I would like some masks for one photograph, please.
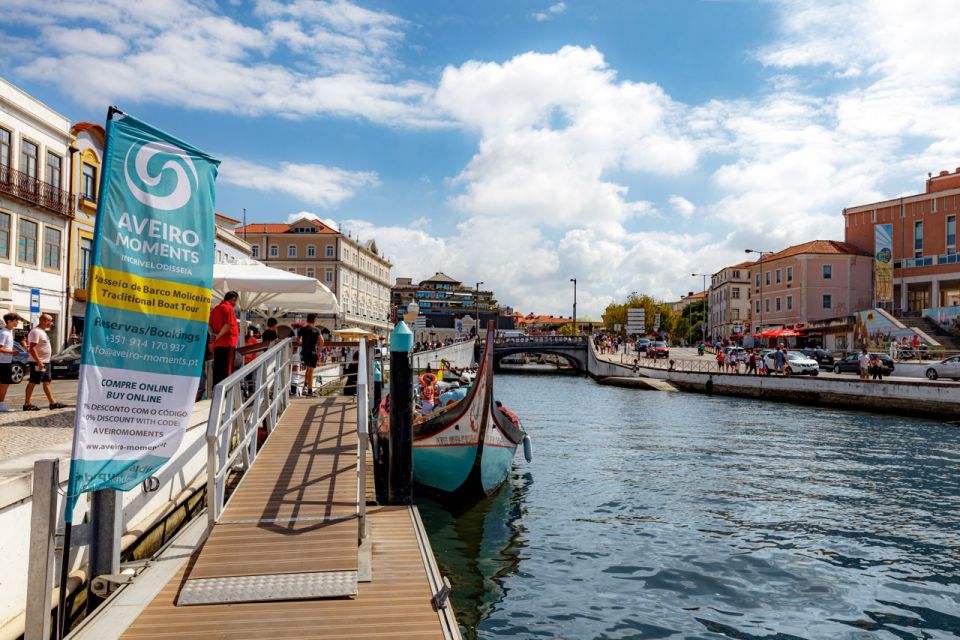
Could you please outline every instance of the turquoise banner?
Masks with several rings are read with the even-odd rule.
[[[66,517],[68,523],[80,493],[105,489],[129,490],[151,475],[177,452],[192,411],[205,351],[214,259],[215,226],[214,217],[215,182],[219,161],[192,146],[133,117],[112,111],[109,119],[101,175],[81,363]]]

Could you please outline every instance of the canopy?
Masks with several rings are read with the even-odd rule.
[[[340,337],[365,338],[377,338],[376,334],[358,327],[347,327],[345,328],[339,329],[332,332],[332,335]]]
[[[793,330],[787,329],[777,329],[773,330],[766,330],[754,335],[756,337],[766,338],[797,337],[801,335],[801,334]]]
[[[330,289],[314,279],[314,290],[309,293],[281,293],[272,297],[264,304],[253,310],[256,314],[264,317],[277,316],[289,313],[312,313],[335,316],[339,311],[337,298]]]
[[[261,307],[280,294],[310,294],[316,292],[316,279],[273,268],[253,260],[247,260],[233,264],[214,264],[212,291],[221,298],[228,291],[236,291],[239,295],[239,308],[244,311]]]

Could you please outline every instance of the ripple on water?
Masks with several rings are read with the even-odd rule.
[[[931,422],[718,397],[646,392],[599,386],[584,378],[499,376],[496,395],[517,412],[534,441],[536,456],[531,465],[518,458],[508,485],[488,501],[456,515],[432,503],[421,506],[441,568],[454,584],[453,603],[466,638],[645,638],[779,640],[960,637],[960,532],[960,431]]]

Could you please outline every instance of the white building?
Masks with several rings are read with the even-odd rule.
[[[219,213],[215,213],[215,264],[233,264],[251,258],[251,245],[235,233],[235,228],[240,221]]]
[[[722,269],[712,275],[709,296],[708,334],[712,340],[719,340],[748,332],[751,326],[750,286],[751,268],[755,267],[755,262],[746,261]]]
[[[55,349],[60,349],[66,338],[65,312],[68,264],[69,226],[74,208],[69,187],[72,160],[70,120],[0,78],[0,309],[16,311],[25,318],[30,318],[31,292],[38,292],[40,311],[55,317],[50,337]]]

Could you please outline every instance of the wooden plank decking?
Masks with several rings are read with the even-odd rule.
[[[356,404],[348,398],[294,399],[204,543],[120,637],[142,640],[179,640],[183,638],[262,638],[373,639],[384,638],[450,639],[460,637],[451,613],[438,613],[430,603],[438,578],[432,566],[432,553],[419,527],[415,507],[368,507],[368,530],[372,545],[372,581],[359,583],[357,597],[177,606],[179,594],[189,580],[319,572],[357,571],[358,556],[356,508],[357,494]]]

